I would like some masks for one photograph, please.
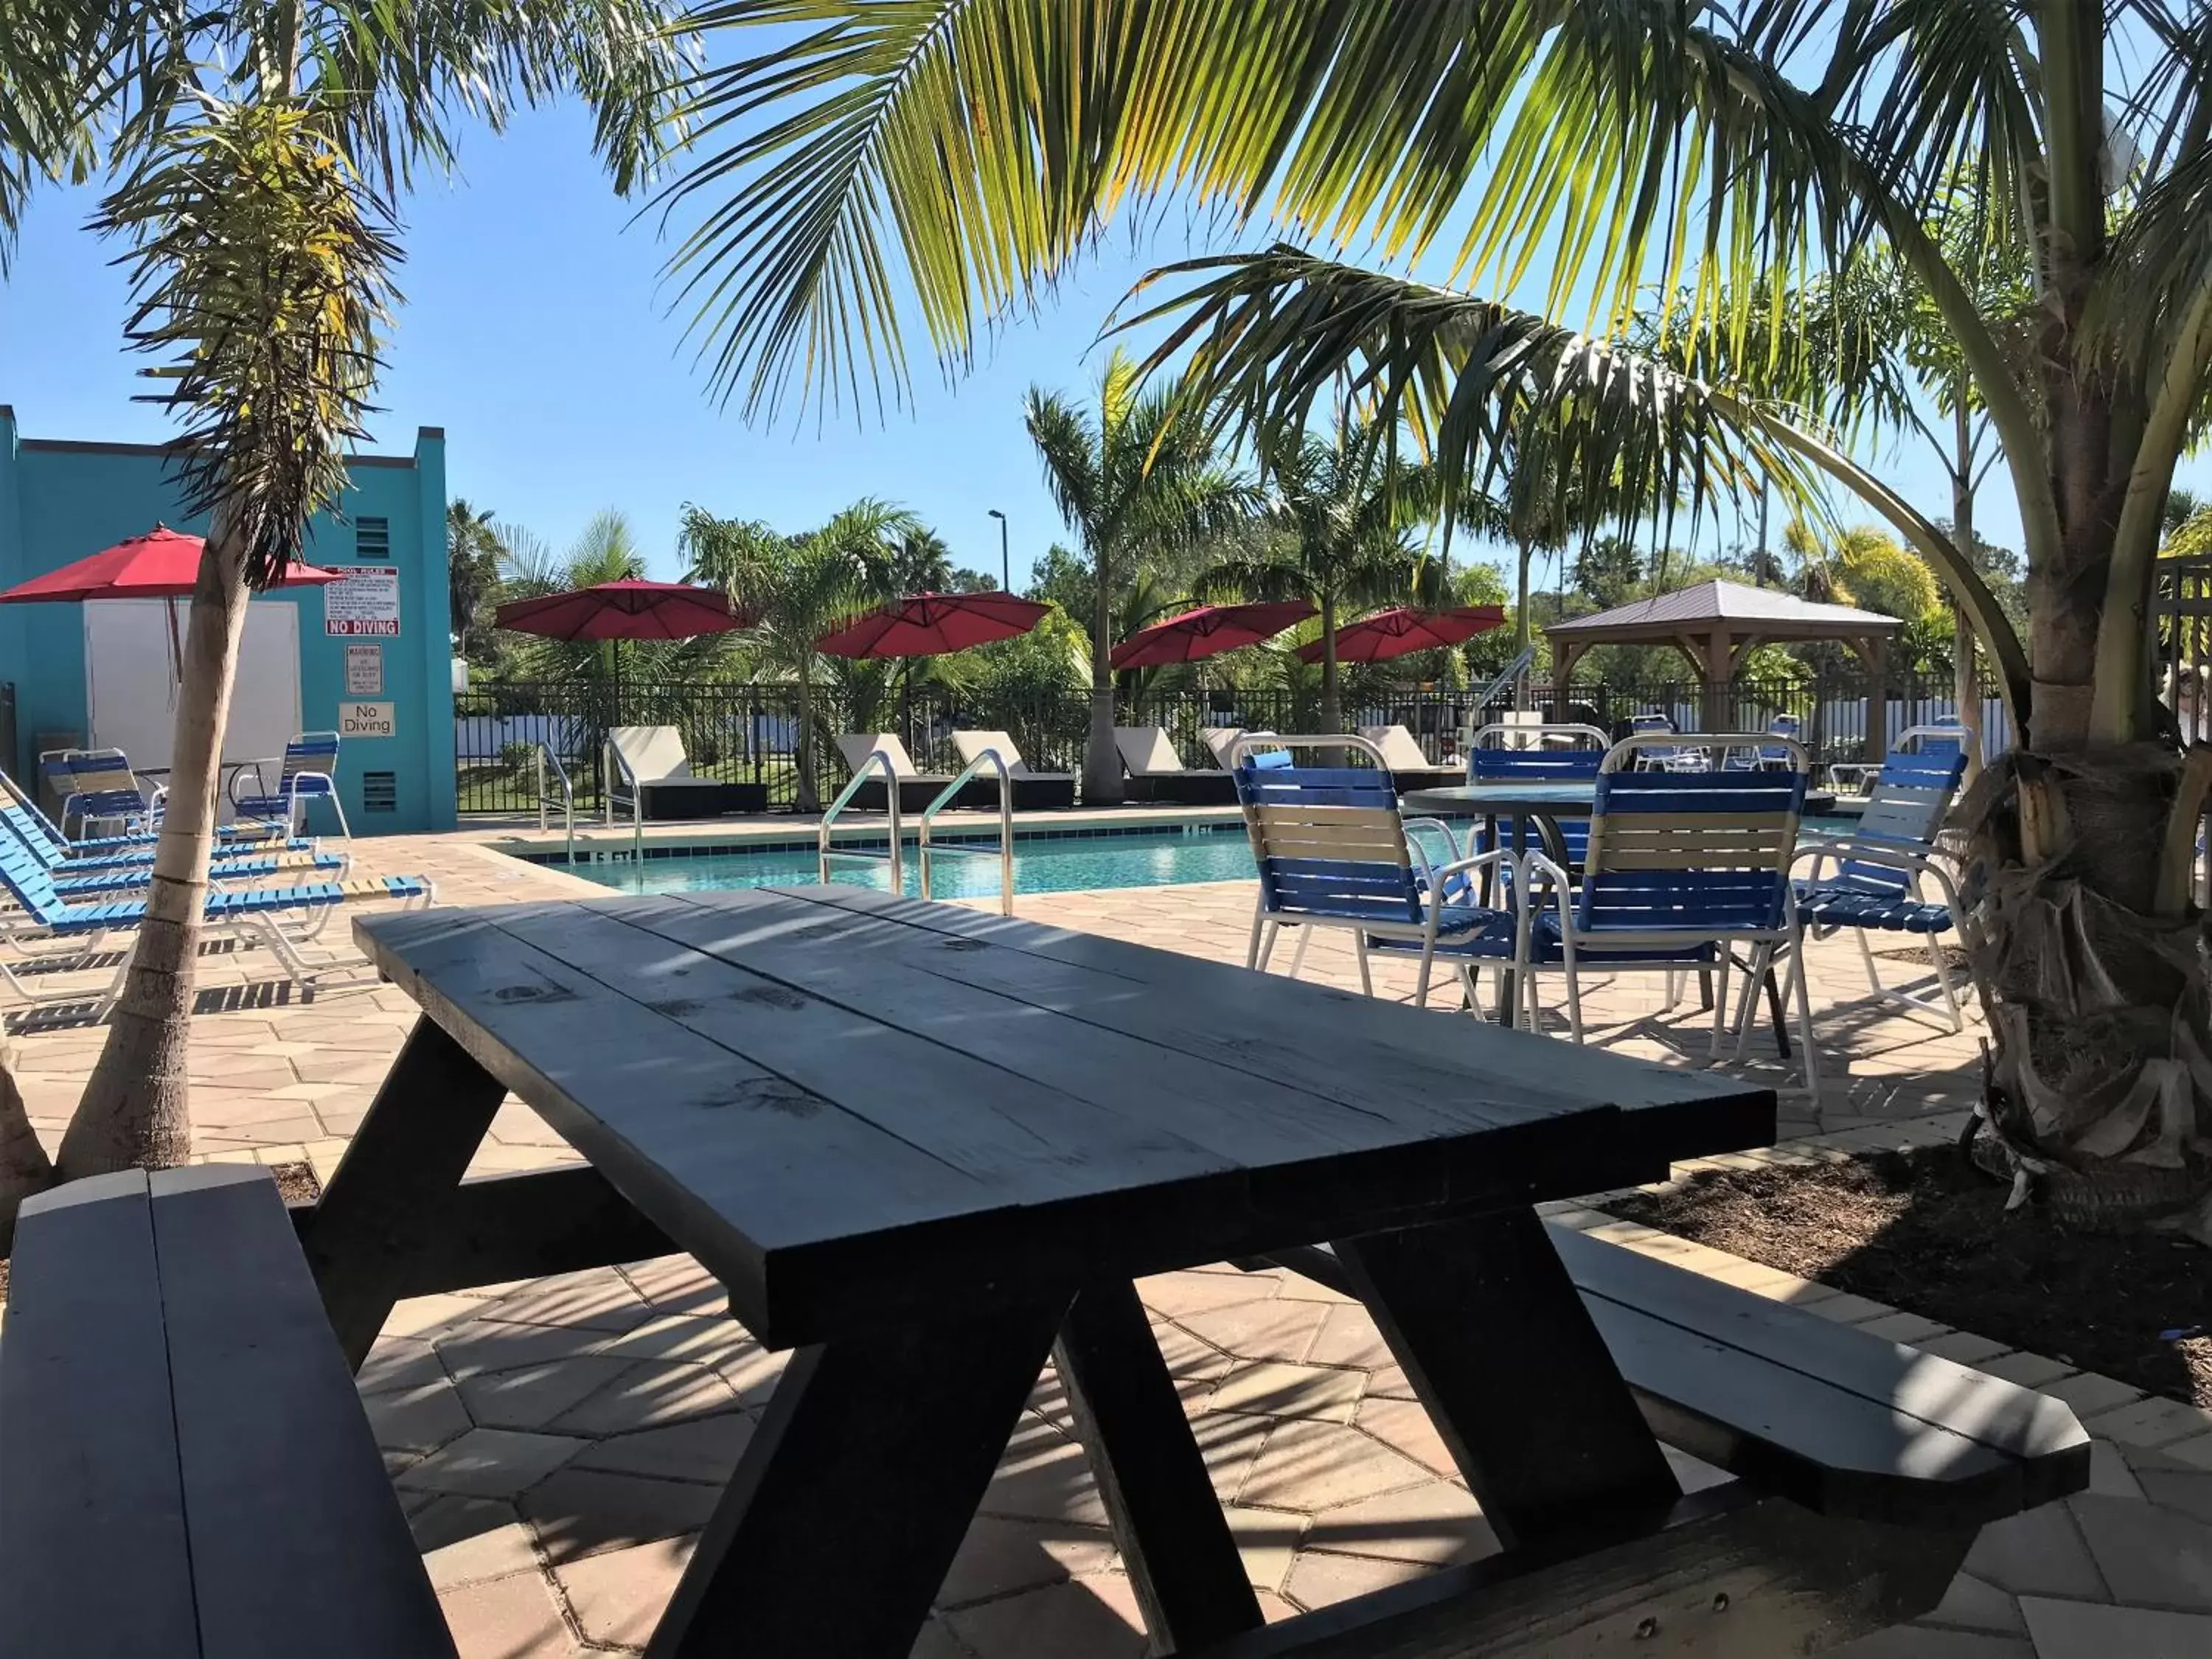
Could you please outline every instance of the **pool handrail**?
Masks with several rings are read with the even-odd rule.
[[[957,774],[924,809],[921,816],[918,839],[921,896],[925,902],[932,900],[932,853],[988,857],[995,851],[1000,861],[1001,915],[1012,917],[1015,885],[1012,841],[1012,777],[1006,762],[994,746],[985,748]],[[996,771],[999,787],[1000,840],[996,848],[952,844],[933,847],[932,829],[938,813],[953,800],[987,763]]]
[[[899,778],[895,761],[882,747],[873,748],[823,816],[817,826],[817,865],[820,882],[829,883],[830,860],[834,858],[860,860],[888,860],[892,893],[903,892],[902,857],[902,832],[901,821]],[[880,769],[884,779],[889,846],[885,853],[833,846],[833,827],[871,773]]]

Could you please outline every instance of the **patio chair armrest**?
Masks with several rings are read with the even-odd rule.
[[[1793,869],[1798,860],[1808,855],[1844,859],[1897,869],[1911,877],[1931,877],[1938,884],[1948,906],[1960,908],[1958,881],[1948,866],[1950,861],[1931,848],[1917,849],[1892,843],[1839,836],[1816,848],[1800,848],[1791,861]]]
[[[250,771],[255,778],[255,795],[264,798],[270,793],[263,769],[265,765],[275,764],[281,768],[282,757],[240,763],[232,771],[227,791],[234,807],[240,803],[239,791],[240,780]]]
[[[1555,897],[1565,920],[1574,890],[1574,878],[1565,868],[1540,852],[1531,851],[1523,854],[1522,860],[1522,879],[1516,888],[1516,904],[1527,904],[1540,876]]]
[[[1501,848],[1458,859],[1442,866],[1435,866],[1431,872],[1432,881],[1499,862],[1514,860],[1516,857],[1510,849]]]

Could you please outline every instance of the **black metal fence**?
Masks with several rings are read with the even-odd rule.
[[[568,769],[581,811],[596,811],[604,797],[604,735],[611,726],[674,726],[696,775],[765,785],[771,806],[788,810],[799,804],[799,707],[795,687],[742,684],[624,684],[586,681],[489,685],[456,696],[456,746],[459,810],[465,813],[519,813],[536,811],[537,749],[542,742]],[[1741,682],[1714,693],[1692,681],[1534,687],[1529,702],[1549,720],[1583,721],[1613,732],[1636,714],[1656,708],[1684,730],[1764,731],[1778,714],[1796,715],[1816,762],[1860,758],[1868,751],[1869,690],[1863,676],[1833,676],[1790,683]],[[1079,772],[1088,727],[1089,696],[1082,691],[981,699],[926,686],[896,700],[878,729],[896,732],[920,770],[950,773],[960,767],[951,733],[961,729],[1006,730],[1032,769]],[[1320,728],[1318,694],[1305,691],[1212,690],[1153,696],[1117,709],[1118,724],[1161,726],[1187,765],[1211,765],[1202,733],[1211,727],[1313,732]],[[1450,762],[1465,732],[1491,723],[1514,707],[1510,693],[1478,708],[1474,692],[1433,688],[1361,697],[1344,709],[1346,726],[1405,725],[1433,761]],[[825,802],[849,775],[836,740],[860,727],[833,693],[817,689],[810,700],[817,791]],[[1954,713],[1948,683],[1893,683],[1881,732],[1885,744],[1901,731]],[[1984,706],[1984,738],[1992,753],[2008,742],[2001,707],[1992,699]]]

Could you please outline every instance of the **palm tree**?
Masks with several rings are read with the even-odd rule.
[[[341,0],[252,0],[194,9],[145,0],[109,7],[31,6],[0,34],[0,252],[14,234],[26,193],[42,179],[100,173],[112,182],[94,224],[127,246],[134,305],[125,337],[159,361],[149,371],[185,430],[175,475],[186,510],[211,522],[185,639],[169,801],[148,902],[108,1039],[60,1150],[64,1175],[182,1161],[190,1147],[184,1061],[222,742],[248,599],[297,559],[310,516],[336,503],[346,483],[346,450],[363,437],[400,252],[394,202],[416,171],[448,165],[462,122],[501,124],[519,105],[579,91],[596,106],[598,147],[623,191],[641,180],[662,155],[687,54],[660,0],[427,8]]]
[[[448,504],[447,513],[449,609],[455,653],[465,659],[480,610],[492,599],[501,580],[506,553],[491,511],[475,509],[465,498],[456,498]]]
[[[789,677],[796,689],[797,805],[803,813],[820,810],[813,692],[821,658],[816,642],[853,615],[897,595],[903,544],[923,531],[915,514],[880,501],[865,499],[844,509],[818,529],[798,536],[782,537],[762,522],[717,519],[696,506],[685,505],[678,541],[690,564],[687,579],[720,587],[757,622],[750,642],[760,664]]]
[[[1751,7],[1544,0],[1508,8],[1407,0],[1359,5],[1099,6],[1078,29],[1046,26],[1043,0],[1002,0],[1007,27],[973,28],[961,0],[887,9],[848,1],[817,31],[727,58],[706,88],[707,111],[771,106],[700,160],[676,191],[805,202],[807,212],[711,216],[677,257],[702,289],[719,383],[761,405],[790,386],[862,385],[872,361],[902,374],[902,323],[920,316],[949,362],[1097,240],[1111,213],[1177,188],[1190,204],[1389,252],[1387,272],[1288,244],[1182,266],[1176,290],[1131,321],[1170,328],[1153,361],[1188,366],[1191,397],[1232,396],[1254,430],[1301,429],[1315,399],[1351,386],[1381,417],[1413,421],[1447,476],[1481,474],[1515,431],[1540,431],[1570,469],[1686,498],[1693,514],[1763,489],[1790,510],[1835,484],[1856,494],[1936,569],[1977,635],[2023,745],[1990,769],[1972,799],[1985,890],[1983,966],[1995,994],[2002,1140],[2032,1164],[2081,1176],[2114,1204],[2171,1203],[2212,1237],[2212,1161],[2198,1148],[2212,1090],[2192,1056],[2212,1050],[2212,1001],[2191,891],[2193,830],[2212,765],[2164,752],[2145,644],[2162,507],[2212,388],[2212,33],[2179,0],[2030,0],[1981,7],[1946,0],[1768,0]],[[2023,528],[2030,616],[2024,641],[1960,544],[1845,450],[1869,382],[1837,374],[1818,328],[1751,329],[1752,298],[1850,276],[1869,257],[1901,264],[1956,347],[1968,398],[1986,414]],[[1469,286],[1550,267],[1542,308],[1526,311],[1406,274],[1429,254]],[[1992,316],[1977,297],[1978,262],[2001,252],[2025,273],[2028,312]],[[1684,323],[1640,355],[1623,343],[1649,295],[1685,295]],[[1959,210],[1962,156],[1971,246],[1948,251],[1934,227]]]
[[[1203,422],[1188,414],[1177,419],[1171,392],[1142,392],[1134,365],[1118,350],[1110,356],[1102,377],[1095,416],[1059,395],[1032,387],[1025,402],[1026,427],[1042,463],[1048,490],[1093,567],[1091,712],[1083,770],[1084,799],[1091,804],[1113,804],[1122,799],[1121,767],[1114,738],[1114,678],[1109,661],[1117,585],[1127,581],[1142,559],[1186,554],[1241,524],[1251,512],[1252,491],[1223,462]]]
[[[1343,610],[1413,600],[1418,574],[1437,569],[1420,558],[1409,533],[1413,526],[1434,514],[1434,474],[1382,453],[1376,435],[1360,428],[1340,428],[1334,443],[1304,434],[1269,446],[1261,457],[1269,501],[1251,546],[1207,568],[1193,585],[1197,598],[1238,597],[1256,600],[1307,599],[1321,612],[1321,726],[1330,733],[1343,730],[1336,631]]]

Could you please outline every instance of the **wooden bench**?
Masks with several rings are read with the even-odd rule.
[[[284,1206],[265,1170],[228,1165],[90,1177],[27,1201],[20,1214],[0,1355],[0,1557],[8,1575],[6,1650],[52,1659],[451,1659],[456,1652]]]
[[[1317,1631],[1328,1613],[1301,1620],[1299,1655],[1425,1659],[1523,1653],[1694,1654],[1704,1659],[1814,1651],[1928,1611],[1942,1596],[1981,1525],[2082,1490],[2089,1479],[2090,1439],[2063,1402],[1554,1223],[1547,1231],[1646,1420],[1661,1440],[1739,1479],[1688,1498],[1657,1532],[1608,1544],[1599,1517],[1583,1550],[1556,1543],[1530,1559],[1493,1558],[1385,1594],[1332,1637]],[[1326,1249],[1304,1248],[1267,1258],[1350,1295],[1361,1290],[1347,1264]],[[1283,1625],[1206,1649],[1206,1659],[1261,1659],[1290,1636]]]

